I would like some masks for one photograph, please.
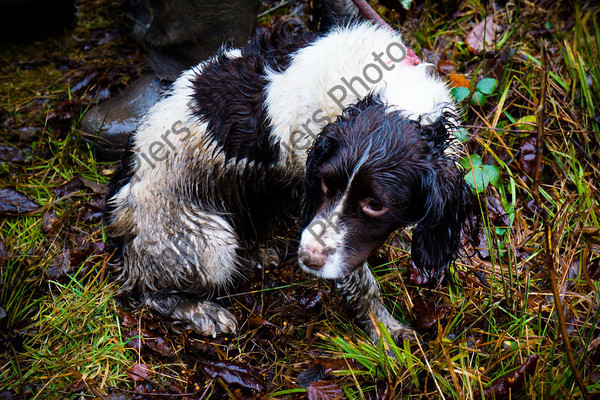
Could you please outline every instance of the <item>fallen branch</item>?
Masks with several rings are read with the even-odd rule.
[[[366,0],[351,0],[356,6],[364,17],[375,24],[393,31],[394,29],[386,22],[379,15],[367,2]]]

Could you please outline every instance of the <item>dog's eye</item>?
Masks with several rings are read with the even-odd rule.
[[[373,217],[377,217],[383,215],[390,209],[380,202],[372,198],[367,198],[359,202],[363,212],[367,215]]]

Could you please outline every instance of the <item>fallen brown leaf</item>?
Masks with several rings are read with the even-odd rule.
[[[435,326],[439,320],[444,319],[452,308],[446,305],[438,304],[434,301],[430,299],[426,301],[416,298],[412,312],[415,318],[415,327],[420,331],[425,331]]]
[[[493,16],[488,16],[482,21],[476,24],[466,36],[465,41],[470,51],[479,54],[483,53],[486,49],[491,47],[496,41],[496,35],[501,29],[495,22]]]
[[[353,369],[359,369],[361,368],[359,364],[351,360],[341,359],[320,359],[314,361],[303,371],[297,376],[297,384],[301,387],[307,387],[310,383],[322,380],[325,377],[329,376],[334,371],[345,370],[350,368]]]
[[[453,74],[455,67],[455,66],[451,61],[445,60],[439,60],[437,64],[437,69],[440,74],[446,75]]]
[[[501,199],[497,196],[490,195],[486,197],[488,212],[488,216],[495,226],[502,227],[507,227],[511,225],[510,220],[502,204]]]
[[[7,188],[3,189],[0,189],[0,214],[11,214],[16,215],[28,213],[36,210],[40,208],[40,205],[35,202],[25,195],[13,189]]]
[[[43,233],[52,233],[56,232],[59,228],[58,223],[60,220],[55,211],[51,210],[43,216],[41,225],[40,230]]]
[[[465,87],[470,88],[471,84],[470,80],[467,79],[464,75],[460,74],[455,74],[453,70],[450,73],[450,79],[452,87]]]
[[[328,381],[320,380],[311,383],[307,388],[307,396],[309,400],[329,400],[340,399],[344,398],[344,394],[342,389],[337,383]]]
[[[496,380],[492,385],[484,390],[484,398],[504,398],[512,394],[513,396],[520,391],[523,387],[525,377],[533,375],[535,371],[539,357],[538,355],[532,353],[516,371],[505,375]],[[475,393],[474,398],[482,398],[481,393]]]
[[[79,178],[76,177],[54,189],[56,195],[61,197],[77,192],[83,188],[83,184]]]
[[[251,366],[226,360],[215,362],[208,362],[203,365],[204,371],[212,378],[220,377],[228,384],[232,384],[259,391],[264,391],[266,387],[264,380]]]
[[[537,136],[532,135],[524,139],[519,149],[519,161],[522,169],[528,177],[533,177],[535,173],[535,149],[537,141]]]
[[[32,151],[29,149],[25,149],[25,151],[15,148],[11,146],[4,145],[0,145],[0,161],[3,161],[17,163],[22,162],[26,160],[26,155]]]
[[[149,379],[154,375],[153,371],[144,363],[135,363],[127,372],[128,376],[135,381],[141,381]]]

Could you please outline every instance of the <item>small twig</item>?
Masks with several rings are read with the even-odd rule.
[[[440,338],[439,345],[442,351],[447,364],[447,368],[450,373],[452,379],[455,386],[455,389],[459,400],[465,400],[465,395],[462,389],[454,368],[454,366],[447,349],[444,345],[443,341]],[[438,323],[438,338],[447,337],[445,336],[440,323]]]
[[[386,22],[379,15],[367,2],[366,0],[351,0],[356,6],[364,17],[375,24],[393,31],[395,30]]]
[[[144,397],[153,397],[151,396],[168,398],[181,397],[187,397],[196,395],[196,392],[186,393],[167,393],[166,391],[163,393],[144,393]],[[118,388],[116,390],[123,393],[132,394],[139,394],[139,391]],[[209,386],[207,386],[208,390]],[[202,398],[201,396],[200,399]]]
[[[432,368],[429,362],[417,335],[415,331],[413,333],[415,337],[415,341],[417,344],[420,350],[426,365],[437,389],[440,397],[445,400],[445,397],[438,383]]]
[[[533,178],[532,191],[536,204],[539,209],[541,214],[544,232],[545,247],[544,248],[545,262],[550,280],[559,326],[563,340],[569,364],[582,394],[586,400],[590,400],[590,396],[577,366],[571,345],[567,329],[558,287],[553,255],[554,255],[553,228],[549,220],[548,213],[543,204],[541,198],[539,191],[539,186],[542,164],[544,133],[545,108],[547,84],[547,54],[545,46],[541,49],[543,57],[541,70],[542,78],[539,103],[536,110],[537,134],[537,139],[535,149],[535,165]]]
[[[218,383],[223,389],[229,397],[232,400],[236,400],[237,398],[230,389],[225,382],[221,377],[218,377],[217,380]]]

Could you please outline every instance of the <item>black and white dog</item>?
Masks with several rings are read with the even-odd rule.
[[[333,279],[357,320],[375,340],[378,332],[372,321],[380,320],[396,340],[413,335],[411,329],[395,320],[381,302],[378,286],[365,262],[395,230],[415,224],[412,236],[412,261],[433,277],[453,261],[459,245],[459,234],[468,212],[469,192],[457,161],[460,151],[452,136],[457,122],[455,107],[445,84],[405,46],[399,34],[361,22],[334,29],[326,35],[307,35],[293,38],[281,32],[266,34],[241,49],[224,49],[216,56],[183,73],[170,90],[150,111],[132,139],[131,154],[114,176],[107,204],[106,221],[108,234],[121,244],[123,289],[133,293],[161,315],[183,322],[206,336],[236,331],[236,317],[209,299],[210,294],[231,284],[250,264],[275,262],[271,239],[301,225],[298,265],[317,277]]]

